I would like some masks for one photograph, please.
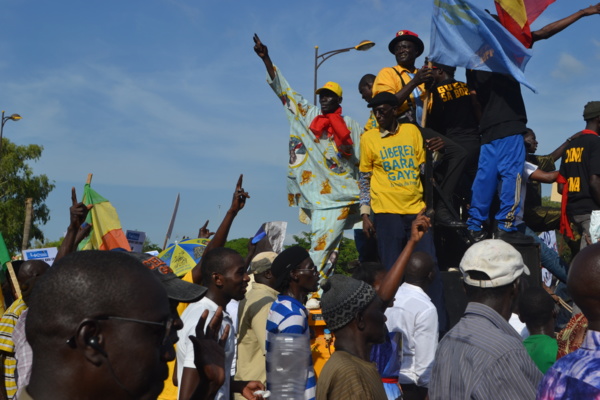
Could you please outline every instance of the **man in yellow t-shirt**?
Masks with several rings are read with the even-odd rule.
[[[420,177],[420,165],[425,162],[425,152],[422,137],[418,128],[413,124],[400,124],[395,117],[395,109],[398,104],[397,98],[389,92],[384,92],[374,96],[369,104],[380,127],[364,133],[361,139],[360,164],[361,214],[363,221],[363,230],[367,236],[373,235],[377,227],[378,248],[381,261],[387,269],[391,267],[403,248],[410,235],[410,227],[415,217],[425,206],[423,195],[423,187]],[[428,232],[421,242],[429,243],[422,250],[435,255],[432,235]],[[372,207],[375,225],[368,218]]]
[[[375,96],[369,103],[380,128],[370,130],[362,134],[360,148],[360,202],[364,233],[369,237],[377,235],[378,250],[381,262],[389,271],[410,237],[411,224],[418,214],[425,206],[423,195],[423,187],[420,176],[420,167],[425,161],[425,152],[423,138],[418,127],[410,123],[399,123],[395,114],[399,101],[393,93],[383,92]],[[440,316],[440,329],[444,330],[446,321],[441,280],[438,273],[428,292]],[[433,232],[431,228],[418,244],[415,250],[427,253],[436,261],[436,256],[433,238]],[[368,218],[372,207],[374,214],[374,223]],[[434,270],[438,271],[437,262]]]

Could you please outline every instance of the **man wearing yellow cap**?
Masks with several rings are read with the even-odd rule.
[[[290,124],[289,159],[287,182],[289,206],[300,207],[300,221],[311,225],[311,241],[310,256],[324,278],[334,272],[324,266],[331,252],[338,247],[344,229],[350,229],[359,219],[358,157],[359,151],[359,139],[362,129],[358,123],[347,116],[342,116],[342,88],[336,82],[328,82],[316,92],[319,96],[320,109],[292,89],[279,70],[272,63],[266,47],[255,34],[254,39],[254,50],[263,61],[267,70],[267,82],[282,102]]]

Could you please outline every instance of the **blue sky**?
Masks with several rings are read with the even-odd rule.
[[[36,173],[44,173],[57,184],[47,200],[52,220],[42,228],[49,240],[57,240],[67,227],[71,185],[81,193],[88,172],[94,174],[92,186],[116,206],[124,229],[144,230],[154,242],[162,244],[177,193],[182,197],[172,239],[195,235],[206,218],[214,230],[228,207],[238,175],[244,173],[244,188],[252,195],[230,232],[230,238],[252,236],[263,221],[288,220],[288,233],[295,234],[309,228],[297,221],[297,209],[287,207],[285,184],[289,127],[280,103],[266,83],[264,66],[252,50],[255,31],[269,48],[272,59],[297,91],[312,99],[314,45],[325,51],[352,46],[367,38],[378,44],[367,52],[353,51],[330,58],[319,70],[319,84],[332,79],[344,87],[343,112],[364,124],[369,113],[356,88],[361,76],[395,64],[386,47],[398,29],[417,31],[427,46],[423,57],[428,54],[432,0],[396,1],[370,0],[281,2],[277,1],[238,1],[130,0],[80,1],[2,0],[0,16],[0,108],[23,116],[20,122],[8,121],[3,134],[18,144],[36,143],[44,146],[43,158],[33,165]],[[587,100],[600,100],[600,82],[596,73],[600,59],[600,15],[585,18],[548,41],[537,43],[525,74],[540,94],[523,91],[531,127],[538,133],[540,153],[549,153],[570,135],[583,128],[582,109]],[[534,24],[536,29],[589,5],[589,1],[556,0]],[[481,7],[493,9],[492,0],[480,0]],[[461,80],[465,73],[459,69],[456,76]]]

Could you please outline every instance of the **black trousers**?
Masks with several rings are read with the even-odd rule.
[[[463,173],[467,159],[467,150],[462,146],[445,136],[431,129],[419,127],[421,131],[424,141],[436,137],[440,137],[444,141],[445,147],[443,151],[443,156],[441,164],[436,167],[434,171],[434,175],[443,195],[448,201],[452,201],[452,196],[455,191]],[[439,200],[435,209],[443,205]]]

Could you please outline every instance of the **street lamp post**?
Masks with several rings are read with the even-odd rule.
[[[316,104],[317,77],[317,71],[320,66],[328,59],[335,55],[353,50],[364,51],[368,50],[376,45],[373,41],[363,40],[359,44],[355,46],[331,51],[318,55],[319,47],[315,46],[314,73],[313,104],[317,105]]]
[[[8,120],[19,121],[22,117],[18,114],[14,114],[5,117],[5,112],[3,109],[2,114],[2,116],[0,128],[0,159],[1,161],[2,148],[3,128],[5,124]]]

